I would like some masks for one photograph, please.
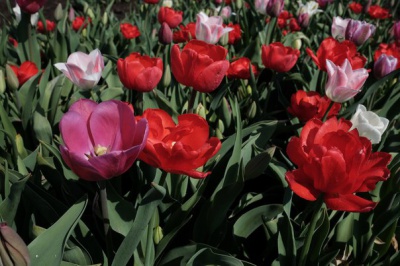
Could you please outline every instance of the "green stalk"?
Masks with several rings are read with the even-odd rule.
[[[110,226],[110,222],[107,204],[106,179],[101,181],[98,181],[98,185],[100,189],[100,199],[103,222],[106,246],[106,250],[108,261],[112,261],[114,255],[113,252],[113,246],[111,233]]]
[[[314,206],[315,208],[314,209],[312,218],[307,234],[301,253],[298,266],[302,266],[306,265],[307,260],[307,256],[309,252],[312,239],[320,214],[320,210],[322,206],[323,202],[323,194],[321,194],[315,202]]]

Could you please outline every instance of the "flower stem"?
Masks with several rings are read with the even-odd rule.
[[[327,118],[329,113],[335,102],[333,101],[331,101],[322,119],[323,123]]]
[[[314,207],[313,215],[311,221],[307,234],[300,256],[299,262],[298,266],[302,266],[306,265],[307,259],[307,255],[309,251],[313,235],[320,215],[320,210],[323,203],[323,194],[321,194],[315,202]]]
[[[145,257],[145,261],[144,266],[150,266],[154,265],[154,256],[151,255],[152,251],[154,251],[154,247],[153,234],[154,234],[153,229],[154,231],[155,217],[156,213],[155,212],[152,216],[148,225],[147,237],[146,246]]]
[[[197,91],[193,89],[192,90],[191,94],[188,104],[188,113],[192,114],[193,112],[194,114],[194,103],[197,95]]]
[[[109,262],[111,262],[113,258],[113,249],[111,233],[110,227],[110,223],[107,204],[107,202],[106,181],[105,180],[97,182],[100,189],[100,199],[101,207],[103,222],[105,237],[106,247],[107,257]]]

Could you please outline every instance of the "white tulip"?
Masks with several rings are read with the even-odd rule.
[[[353,125],[351,129],[357,128],[360,135],[366,137],[371,140],[371,144],[376,144],[381,141],[381,137],[383,133],[386,129],[389,123],[389,120],[383,117],[380,117],[375,113],[371,111],[367,111],[366,107],[360,104],[358,105],[355,113],[352,117],[350,121],[351,121]]]

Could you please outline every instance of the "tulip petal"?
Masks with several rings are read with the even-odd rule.
[[[351,194],[341,195],[325,194],[324,198],[325,204],[326,202],[327,207],[333,210],[347,211],[350,212],[368,212],[375,208],[375,206],[378,204],[374,202],[367,200],[355,195]]]
[[[89,122],[89,126],[93,141],[93,145],[100,145],[108,148],[111,150],[119,149],[122,145],[120,137],[120,127],[122,126],[121,121],[119,106],[113,100],[99,103],[92,113]],[[129,111],[132,116],[131,120],[127,119],[127,121],[133,121],[133,113]],[[124,106],[128,109],[128,106]],[[116,137],[119,136],[119,138]]]
[[[67,149],[66,147],[62,146],[60,148],[61,155],[66,164],[71,168],[71,170],[81,178],[88,181],[97,181],[105,179],[100,175],[100,174],[97,169],[90,164],[87,157],[83,158],[81,153],[72,152]]]
[[[85,118],[78,113],[73,111],[65,113],[60,122],[59,128],[64,142],[67,149],[72,150],[80,154],[81,158],[85,158],[85,154],[90,154],[93,149],[93,146],[90,139]]]
[[[295,170],[286,172],[285,177],[290,187],[293,191],[295,193],[299,196],[307,200],[314,201],[316,200],[320,193],[320,192],[316,190],[313,186],[313,181],[309,176],[305,175],[303,171],[299,169]]]
[[[198,91],[208,93],[206,92],[211,92],[213,91],[221,84],[222,80],[225,76],[229,67],[229,62],[226,60],[222,61],[218,61],[213,63],[207,67],[202,71],[201,71],[195,79],[195,84],[193,88]]]
[[[139,91],[144,92],[148,92],[154,89],[157,85],[161,79],[163,74],[161,69],[157,67],[148,67],[139,73],[136,77],[135,82],[135,86]]]

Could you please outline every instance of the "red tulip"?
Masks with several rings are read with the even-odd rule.
[[[173,74],[177,81],[186,86],[191,86],[195,90],[202,92],[210,92],[215,90],[219,86],[227,72],[229,65],[228,59],[226,61],[227,50],[221,46],[210,44],[197,40],[192,40],[180,51],[179,45],[175,44],[172,48],[171,53],[171,69]]]
[[[168,113],[160,109],[146,109],[143,114],[142,118],[146,118],[149,122],[149,136],[146,145],[139,158],[151,166],[159,168],[167,172],[187,175],[194,178],[205,178],[211,172],[199,172],[196,169],[202,166],[213,156],[218,152],[221,147],[221,143],[219,139],[215,137],[209,138],[209,127],[206,120],[200,116],[195,114],[184,114],[178,116],[178,123],[176,124]]]
[[[363,6],[359,3],[355,2],[351,2],[348,6],[354,13],[359,14],[363,11]]]
[[[265,67],[272,69],[278,72],[286,72],[290,70],[296,63],[300,54],[299,50],[289,47],[285,47],[282,43],[276,42],[267,46],[265,45],[262,46],[262,61]]]
[[[80,16],[79,16],[75,18],[72,23],[72,27],[74,31],[78,31],[82,28],[86,28],[89,22],[90,24],[91,22],[91,18],[87,18]]]
[[[30,14],[33,14],[39,11],[39,9],[43,6],[46,1],[47,0],[16,0],[16,2],[21,9],[23,11]]]
[[[64,144],[60,146],[61,155],[66,164],[81,178],[88,181],[98,181],[108,179],[122,174],[130,168],[146,144],[148,132],[148,125],[146,119],[135,120],[132,106],[120,101],[113,100],[106,101],[99,104],[91,100],[85,99],[81,99],[74,103],[64,115],[60,122],[60,131]]]
[[[322,119],[326,112],[331,102],[329,98],[325,96],[322,97],[318,92],[312,91],[307,92],[302,90],[300,90],[291,95],[291,104],[287,110],[290,114],[298,118],[301,122],[306,122],[311,119],[314,118]],[[341,108],[341,103],[334,103],[329,112],[327,116],[329,118],[338,114]]]
[[[370,18],[379,19],[385,19],[391,17],[391,16],[388,9],[383,8],[377,5],[372,5],[368,10],[368,14],[372,17]]]
[[[243,57],[236,60],[231,63],[228,70],[227,75],[228,78],[249,79],[250,77],[250,65],[255,76],[258,74],[258,70],[256,66],[252,64],[251,63],[250,59],[245,57]]]
[[[228,25],[224,25],[224,26],[232,28],[233,30],[228,33],[228,44],[234,44],[240,40],[241,38],[241,33],[242,35],[240,24],[233,24],[231,21]]]
[[[117,63],[117,69],[119,77],[124,86],[129,89],[134,90],[141,92],[147,92],[153,90],[157,85],[161,79],[163,71],[163,61],[159,58],[151,58],[146,55],[143,56],[138,53],[132,53],[124,59],[119,59]]]
[[[150,4],[158,4],[159,0],[144,0],[145,3]]]
[[[357,212],[366,212],[372,210],[377,204],[354,194],[358,192],[367,192],[374,189],[377,182],[385,180],[389,177],[390,172],[387,167],[391,158],[390,154],[383,152],[372,152],[372,146],[371,141],[364,137],[360,137],[357,130],[349,131],[352,125],[350,121],[333,117],[324,122],[317,119],[309,120],[303,128],[300,137],[291,138],[287,147],[287,153],[292,162],[297,165],[298,169],[286,172],[286,179],[294,193],[307,200],[314,201],[322,194],[327,207],[334,210]]]
[[[179,30],[174,31],[173,34],[173,41],[174,43],[178,43],[187,42],[193,39],[196,39],[195,33],[196,29],[196,23],[192,22],[191,22],[186,25],[187,26],[181,25],[179,26]]]
[[[37,26],[37,31],[44,34],[44,33],[49,32],[50,32],[54,31],[56,26],[55,22],[51,21],[46,19],[46,28],[41,20],[38,21]]]
[[[20,87],[21,86],[32,77],[38,73],[40,71],[39,70],[35,64],[36,63],[34,63],[30,61],[26,61],[22,63],[20,67],[13,65],[11,65],[11,67],[18,79],[19,83]]]
[[[167,7],[161,7],[158,14],[158,20],[161,25],[164,21],[165,22],[169,25],[170,28],[174,28],[178,26],[182,21],[183,17],[182,19],[183,12],[181,11],[177,11],[171,8]]]
[[[135,26],[129,23],[121,23],[120,26],[120,30],[125,39],[133,39],[139,36],[140,36],[140,32],[137,26]]]
[[[340,42],[335,39],[331,37],[327,37],[329,38],[324,39],[321,44],[317,51],[316,56],[309,47],[306,50],[307,53],[321,70],[326,71],[326,59],[328,59],[336,65],[342,65],[346,58],[349,60],[353,70],[359,68],[363,68],[365,64],[367,59],[362,55],[357,52],[356,45],[352,42],[347,40]]]

